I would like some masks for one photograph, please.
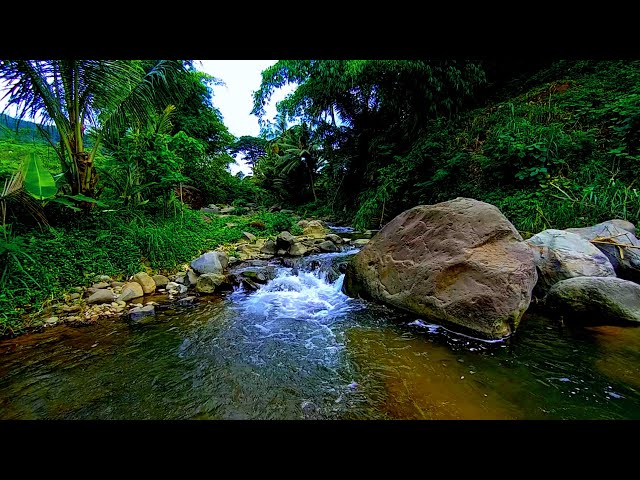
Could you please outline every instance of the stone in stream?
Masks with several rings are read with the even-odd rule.
[[[545,305],[551,310],[559,314],[567,314],[567,320],[588,324],[603,324],[640,323],[640,285],[630,281],[613,277],[575,277],[556,283],[549,291],[545,299]]]
[[[290,247],[296,240],[294,236],[290,232],[286,231],[282,231],[276,238],[276,249],[281,250],[288,251]]]
[[[142,272],[142,271],[135,274],[132,279],[133,282],[136,282],[141,285],[142,289],[145,294],[150,294],[154,292],[156,288],[156,285],[153,279],[146,272]]]
[[[356,255],[348,265],[343,286],[345,293],[379,301],[416,314],[457,325],[486,338],[502,338],[515,332],[522,316],[529,306],[537,275],[532,251],[523,241],[516,229],[495,206],[472,199],[459,197],[453,200],[432,205],[421,205],[405,211],[392,220]]]
[[[156,275],[152,276],[152,280],[153,279],[155,283],[157,288],[165,288],[168,283],[169,283],[169,279],[166,276],[162,275]]]
[[[289,255],[294,256],[302,256],[306,254],[307,252],[307,248],[300,242],[296,241],[296,242],[292,244],[288,251]]]
[[[155,315],[155,307],[152,305],[146,305],[142,307],[135,307],[131,309],[127,312],[127,316],[130,321],[136,322],[146,317]]]
[[[531,247],[539,276],[535,291],[542,296],[557,282],[573,277],[586,276],[615,277],[616,275],[612,265],[604,254],[587,240],[577,234],[566,231],[553,229],[547,229],[529,238],[525,243]]]
[[[567,231],[577,234],[591,242],[608,258],[614,269],[618,277],[640,283],[640,242],[631,231],[635,231],[635,227],[629,222],[617,219],[604,222],[591,227],[566,229]]]
[[[126,282],[122,288],[122,292],[116,299],[117,302],[123,301],[125,302],[135,298],[142,297],[144,294],[142,287],[139,283],[135,282]]]
[[[168,293],[173,295],[178,294],[182,294],[186,292],[187,291],[187,287],[185,285],[174,282],[169,282],[165,287],[165,289]]]
[[[191,267],[195,272],[199,274],[212,273],[221,274],[228,263],[228,257],[224,252],[210,251],[203,254],[191,262]]]
[[[370,242],[370,239],[366,239],[362,238],[364,239],[357,239],[352,241],[352,244],[357,247],[362,247],[366,245]]]
[[[98,283],[94,283],[92,286],[92,288],[96,289],[96,290],[108,288],[109,284],[105,282],[100,282]]]
[[[325,237],[325,239],[331,241],[335,244],[338,245],[343,243],[343,239],[339,235],[333,234],[327,234]]]
[[[210,294],[214,292],[218,286],[222,285],[225,281],[225,276],[221,274],[211,273],[206,273],[199,276],[195,287],[197,292],[204,294]]]
[[[318,248],[323,252],[332,253],[338,252],[339,248],[331,241],[329,239],[318,244]]]
[[[114,295],[112,290],[104,289],[99,289],[87,299],[87,304],[98,304],[111,303],[114,299]]]

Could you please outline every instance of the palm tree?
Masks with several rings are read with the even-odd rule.
[[[95,155],[103,139],[117,137],[130,126],[144,128],[149,125],[155,113],[175,101],[179,95],[174,80],[183,69],[182,62],[165,60],[156,61],[150,70],[145,72],[140,61],[121,60],[0,60],[0,80],[7,84],[7,92],[3,98],[8,100],[7,108],[14,104],[20,111],[20,118],[41,116],[44,124],[55,124],[60,136],[59,145],[55,145],[46,129],[39,128],[54,148],[60,160],[63,173],[73,195],[79,195],[94,198],[96,190],[97,177],[94,161]],[[90,136],[94,142],[89,152],[85,143],[85,136]]]
[[[277,152],[280,158],[279,164],[283,173],[287,174],[300,166],[304,166],[308,171],[310,182],[309,184],[315,201],[317,201],[315,189],[314,178],[318,165],[318,160],[315,147],[311,141],[311,137],[309,129],[305,122],[300,125],[296,125],[287,130],[281,138],[275,142]]]

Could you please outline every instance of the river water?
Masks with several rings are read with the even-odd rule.
[[[131,325],[121,320],[102,320],[91,326],[80,328],[60,326],[0,342],[0,419],[640,419],[640,328],[628,327],[568,327],[531,311],[526,313],[515,336],[505,341],[485,342],[457,334],[424,319],[350,297],[340,292],[344,275],[328,274],[329,267],[353,252],[307,256],[294,265],[277,267],[277,277],[253,293],[239,290],[210,298],[194,306],[169,308],[141,324]]]

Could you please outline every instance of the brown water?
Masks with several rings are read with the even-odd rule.
[[[515,337],[505,342],[487,343],[453,333],[416,317],[347,297],[340,292],[341,278],[333,285],[321,274],[282,268],[280,277],[256,293],[235,292],[192,307],[177,307],[136,326],[117,320],[105,320],[86,328],[57,327],[0,342],[0,419],[580,419],[640,419],[640,328],[626,327],[570,328],[528,311]],[[319,259],[335,259],[336,255],[326,254]]]

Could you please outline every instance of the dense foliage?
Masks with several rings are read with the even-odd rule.
[[[636,188],[640,134],[640,63],[636,61],[564,61],[512,66],[493,63],[394,61],[282,61],[264,71],[261,89],[255,93],[255,111],[258,115],[275,89],[289,82],[298,84],[296,91],[278,105],[281,113],[312,125],[309,144],[314,146],[319,162],[315,185],[319,200],[310,204],[303,177],[282,169],[283,160],[268,154],[255,167],[262,184],[291,203],[306,204],[304,208],[362,227],[379,227],[403,210],[417,204],[434,203],[464,195],[496,204],[525,235],[551,227],[561,228],[583,225],[616,217],[640,221],[640,205]]]

